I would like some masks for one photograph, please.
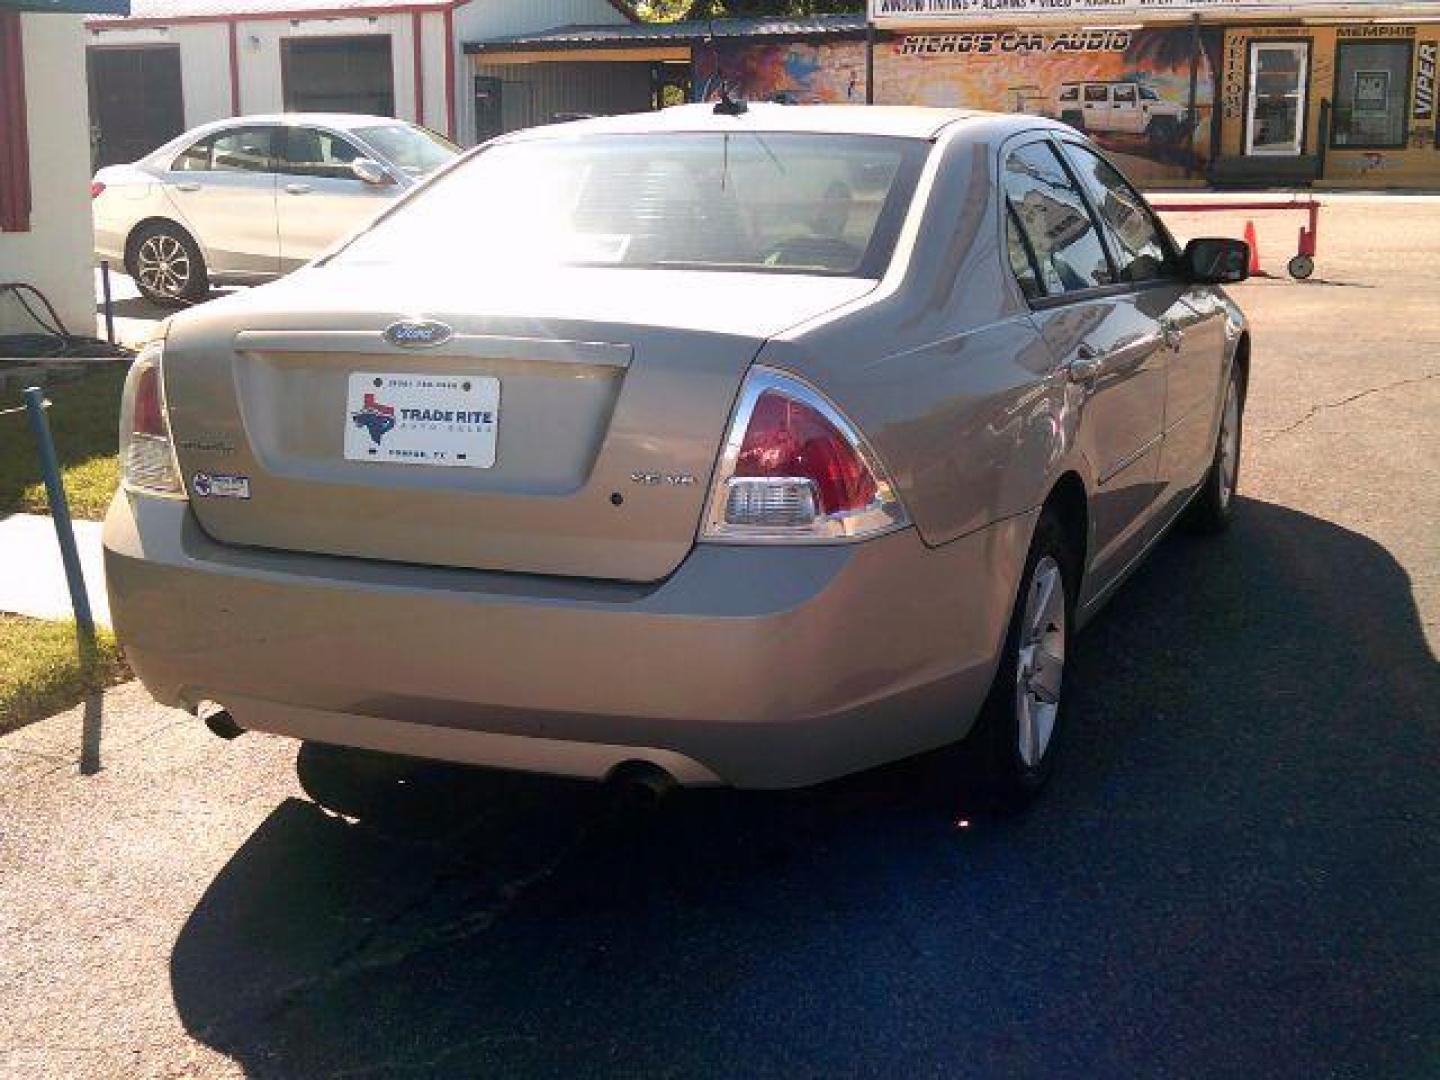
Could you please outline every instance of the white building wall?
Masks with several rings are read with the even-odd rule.
[[[417,121],[429,128],[442,134],[446,132],[446,109],[445,105],[446,77],[444,62],[445,49],[444,18],[440,12],[422,14],[422,47],[424,51],[423,73],[424,77],[424,116]]]
[[[181,75],[185,127],[192,127],[231,115],[228,36],[226,24],[217,22],[182,24],[174,26],[92,30],[87,33],[87,43],[97,46],[180,45]]]
[[[89,200],[90,167],[83,21],[81,17],[46,13],[22,15],[22,26],[32,202],[30,232],[0,234],[0,279],[29,282],[42,291],[56,307],[61,319],[73,333],[95,334],[92,227]],[[0,300],[0,332],[30,332],[37,328],[12,300]]]
[[[281,71],[280,42],[290,38],[353,36],[390,34],[396,115],[403,119],[414,119],[415,111],[412,23],[409,14],[392,14],[333,19],[302,20],[295,26],[288,20],[265,20],[243,21],[238,24],[238,40],[241,113],[281,112],[284,106]],[[439,64],[443,50],[435,56]]]
[[[280,42],[286,38],[390,34],[396,111],[398,118],[415,120],[413,21],[409,13],[340,18],[308,19],[293,25],[290,20],[244,20],[237,22],[237,50],[240,115],[283,111]],[[85,35],[89,44],[97,46],[179,45],[186,128],[232,116],[228,23],[217,21],[154,27],[128,27],[93,29]],[[422,14],[422,71],[425,82],[425,107],[428,126],[444,131],[444,37],[442,16],[438,12]]]

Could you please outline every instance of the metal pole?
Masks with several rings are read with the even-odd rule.
[[[46,404],[41,387],[29,387],[24,392],[29,421],[36,444],[50,508],[65,571],[84,659],[88,661],[95,647],[95,627],[86,589],[70,516],[48,420],[45,414]]]
[[[866,104],[874,104],[875,100],[874,71],[875,30],[873,22],[867,19],[866,28]]]
[[[110,263],[104,259],[101,263],[101,273],[104,311],[107,339],[110,344],[116,344],[111,282]]]

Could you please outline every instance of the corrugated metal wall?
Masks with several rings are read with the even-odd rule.
[[[473,74],[501,79],[502,122],[505,131],[553,122],[557,114],[578,112],[607,115],[648,110],[651,106],[651,85],[650,64],[643,62],[545,62],[507,65],[474,64]]]

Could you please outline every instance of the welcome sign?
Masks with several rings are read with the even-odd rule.
[[[1060,22],[1076,19],[1107,21],[1179,20],[1198,16],[1203,19],[1261,17],[1394,18],[1440,16],[1440,0],[1350,0],[1346,2],[1296,2],[1292,0],[869,0],[869,18],[878,26],[907,27],[1010,22],[1015,20]]]

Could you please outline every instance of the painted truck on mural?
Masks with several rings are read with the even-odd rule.
[[[1188,135],[1189,126],[1187,110],[1179,104],[1165,100],[1155,89],[1145,83],[1130,80],[1063,82],[1046,114],[1081,131],[1093,134],[1131,134],[1143,136],[1157,147],[1173,146]]]

